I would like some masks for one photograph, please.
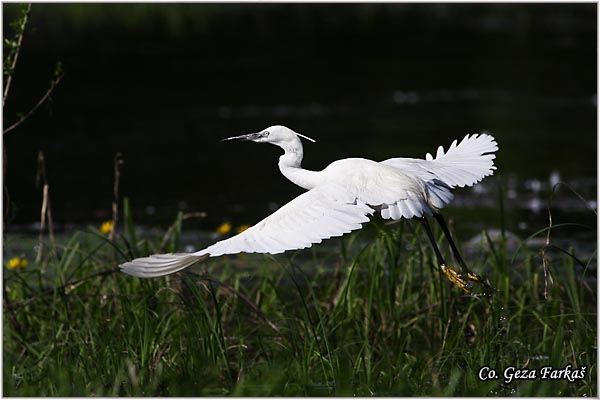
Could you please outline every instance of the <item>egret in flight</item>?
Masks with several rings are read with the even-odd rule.
[[[119,266],[123,272],[137,277],[150,278],[172,274],[206,258],[243,252],[275,254],[308,247],[325,239],[339,236],[361,228],[376,211],[386,220],[415,219],[422,224],[431,242],[440,270],[456,285],[470,294],[473,282],[489,287],[481,277],[469,269],[462,258],[439,211],[453,200],[452,188],[472,186],[493,173],[496,168],[493,163],[498,146],[494,138],[487,134],[466,135],[460,143],[455,140],[446,151],[440,146],[435,157],[428,153],[425,159],[405,158],[393,158],[378,162],[361,158],[349,158],[335,161],[321,171],[313,171],[302,168],[303,148],[300,138],[315,141],[284,126],[273,126],[259,132],[223,139],[268,143],[281,147],[285,153],[279,158],[278,168],[285,177],[306,191],[255,225],[236,235],[193,253],[158,254],[132,260]],[[439,223],[461,268],[459,273],[447,265],[436,243],[427,218],[431,216]]]

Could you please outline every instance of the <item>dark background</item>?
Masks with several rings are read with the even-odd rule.
[[[596,4],[495,4],[34,4],[12,88],[3,112],[5,127],[33,105],[47,89],[56,62],[61,61],[66,75],[50,99],[30,120],[4,137],[7,165],[5,183],[13,209],[8,222],[18,225],[38,220],[42,192],[35,185],[37,151],[44,150],[55,222],[95,223],[109,217],[113,182],[113,157],[118,151],[124,155],[120,192],[130,198],[138,223],[161,223],[172,220],[177,210],[206,210],[210,215],[202,224],[207,229],[225,219],[251,224],[302,191],[280,175],[276,166],[279,148],[251,143],[220,143],[220,139],[282,124],[317,140],[315,144],[305,142],[305,168],[320,169],[338,158],[358,156],[378,160],[400,156],[419,157],[468,133],[489,131],[501,145],[496,164],[507,188],[531,196],[532,181],[546,185],[552,171],[575,186],[592,201],[596,199]],[[13,33],[8,23],[15,18],[18,5],[3,3],[4,35]],[[484,192],[467,192],[473,200]],[[494,177],[484,182],[496,188]],[[456,206],[476,206],[477,201]]]

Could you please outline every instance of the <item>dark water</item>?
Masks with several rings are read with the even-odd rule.
[[[580,191],[589,204],[562,190],[556,201],[563,219],[595,226],[596,217],[587,207],[595,207],[597,173],[596,4],[362,4],[340,5],[306,4],[169,4],[34,4],[30,24],[4,114],[5,126],[30,107],[45,92],[56,61],[63,63],[66,76],[52,96],[52,101],[18,129],[4,137],[6,160],[5,183],[11,204],[10,224],[26,224],[38,220],[42,193],[35,185],[37,151],[45,151],[54,219],[60,223],[96,223],[109,217],[112,195],[114,154],[124,154],[120,192],[130,198],[138,221],[153,225],[171,221],[178,209],[208,211],[208,218],[197,226],[210,229],[225,220],[251,224],[301,191],[281,176],[276,166],[279,148],[248,143],[222,143],[218,140],[281,123],[318,140],[305,146],[305,167],[318,170],[337,158],[361,156],[378,160],[400,156],[419,157],[468,133],[487,131],[495,136],[500,146],[497,175],[502,178],[510,227],[525,234],[544,225],[551,184],[563,179]],[[494,176],[477,189],[460,191],[454,215],[468,215],[475,227],[498,226],[498,186]],[[11,32],[7,22],[15,16],[16,5],[4,4],[4,33]]]

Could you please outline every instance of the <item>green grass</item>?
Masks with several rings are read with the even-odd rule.
[[[182,396],[224,395],[241,396],[460,396],[597,396],[596,282],[594,274],[563,252],[546,250],[553,281],[545,293],[543,262],[538,249],[525,246],[510,254],[504,239],[484,241],[477,255],[469,260],[473,270],[487,277],[499,291],[491,297],[467,297],[438,273],[430,246],[418,225],[407,221],[385,228],[372,223],[361,232],[302,251],[278,256],[248,255],[221,257],[164,279],[143,280],[111,271],[122,259],[158,250],[160,239],[144,238],[135,229],[127,208],[123,232],[112,243],[93,229],[75,234],[54,249],[46,249],[46,258],[21,270],[4,270],[4,345],[3,392],[5,396]],[[477,378],[480,367],[489,366],[500,374],[508,366],[536,369],[546,366],[563,367],[569,364],[574,368],[586,367],[585,377],[571,382],[564,380],[519,380],[507,383],[501,378],[482,382]],[[178,249],[182,222],[179,214],[168,247]],[[5,259],[19,243],[6,234]]]

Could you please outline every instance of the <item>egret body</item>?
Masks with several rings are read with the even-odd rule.
[[[452,188],[471,186],[492,174],[495,169],[493,162],[498,147],[493,137],[486,134],[468,135],[459,143],[455,140],[446,152],[440,145],[435,158],[429,153],[425,159],[394,158],[379,162],[361,158],[351,158],[335,161],[321,171],[313,171],[302,168],[303,148],[299,137],[315,141],[284,126],[273,126],[259,132],[225,139],[268,143],[281,147],[285,153],[279,157],[278,165],[282,174],[293,183],[307,190],[255,225],[235,236],[218,242],[202,250],[192,253],[159,254],[135,259],[120,265],[122,271],[131,275],[147,278],[166,275],[182,270],[204,258],[243,252],[277,254],[285,251],[310,247],[314,243],[361,228],[373,213],[379,212],[384,219],[418,219],[423,225],[430,239],[441,270],[456,285],[469,293],[472,286],[469,281],[487,285],[478,275],[470,271],[464,262],[439,211],[453,200]],[[427,220],[427,216],[433,216],[442,228],[462,270],[461,274],[447,266],[437,246]]]

